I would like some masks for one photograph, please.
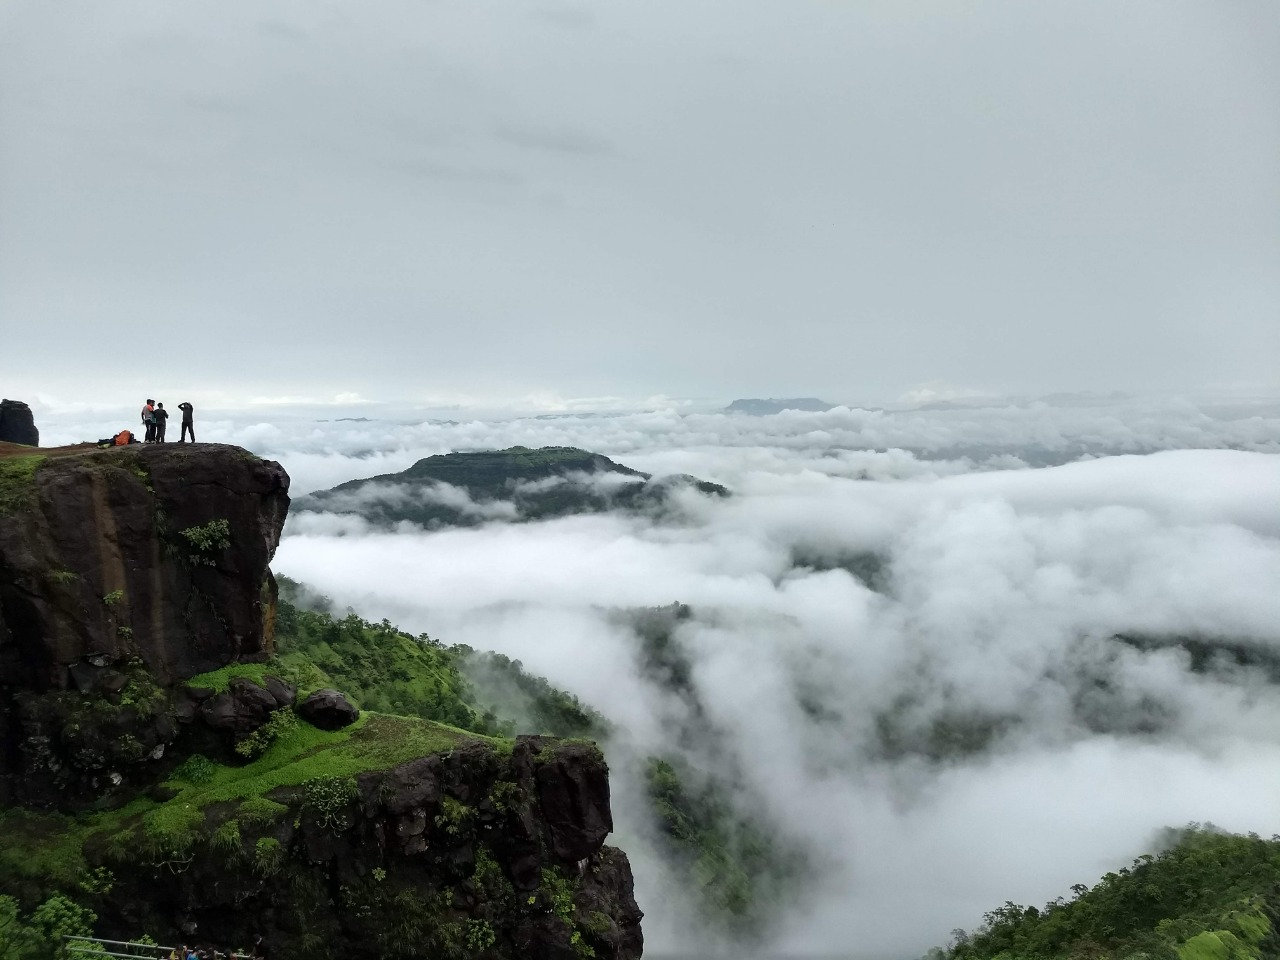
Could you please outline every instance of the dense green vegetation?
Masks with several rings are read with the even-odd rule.
[[[1009,903],[986,914],[984,926],[971,935],[958,930],[955,945],[934,955],[947,960],[1230,960],[1259,960],[1280,955],[1280,837],[1234,836],[1195,825],[1170,833],[1164,853],[1139,857],[1132,865],[1104,876],[1092,889],[1077,885],[1069,902],[1060,898],[1040,908]]]
[[[52,896],[24,915],[18,901],[12,897],[0,895],[0,960],[65,960],[88,953],[104,955],[97,948],[72,955],[65,949],[64,938],[68,936],[91,936],[96,916],[92,911],[63,896]]]
[[[504,450],[450,453],[422,459],[403,472],[343,483],[327,491],[319,491],[293,501],[295,510],[357,514],[376,524],[389,525],[406,521],[426,527],[475,525],[493,519],[525,521],[618,509],[655,511],[663,509],[674,486],[689,485],[703,493],[722,497],[728,492],[723,486],[683,475],[657,479],[600,455],[568,446],[534,449],[518,446]]]
[[[787,905],[805,862],[766,833],[754,819],[738,811],[729,801],[726,788],[676,758],[649,758],[646,776],[648,792],[671,857],[688,871],[707,916],[738,936],[763,930],[775,914]]]
[[[715,777],[674,754],[648,758],[644,772],[647,791],[668,856],[685,869],[700,900],[704,916],[730,935],[747,938],[760,931],[799,894],[805,867],[804,857],[766,826],[767,820],[742,809],[751,794],[731,778]],[[628,612],[624,618],[639,636],[639,668],[650,681],[680,698],[689,709],[689,722],[672,732],[673,747],[717,742],[718,733],[706,717],[693,676],[693,663],[677,636],[678,627],[692,617],[691,607],[677,603],[664,607]]]
[[[461,452],[432,456],[419,461],[400,474],[373,478],[385,480],[395,477],[440,481],[467,488],[475,493],[497,496],[509,490],[513,482],[546,479],[573,471],[614,473],[642,480],[649,476],[592,452],[570,447],[553,447],[531,448],[516,446],[503,450]],[[354,481],[334,489],[349,489],[367,481]]]
[[[424,633],[415,637],[386,622],[370,623],[353,614],[338,619],[323,611],[332,605],[325,597],[309,601],[298,583],[279,576],[280,596],[276,617],[277,670],[298,684],[302,693],[325,686],[340,689],[362,708],[442,722],[482,734],[510,736],[517,732],[572,737],[604,735],[606,724],[599,714],[501,654],[476,652],[466,645],[446,645]],[[235,671],[261,672],[264,668],[252,664],[196,679],[207,686]]]
[[[326,597],[308,598],[304,588],[285,577],[279,577],[281,598],[277,614],[278,664],[305,690],[334,685],[363,706],[448,723],[471,730],[498,735],[534,732],[566,737],[603,738],[610,730],[601,715],[502,654],[477,652],[463,645],[447,646],[423,633],[415,638],[385,622],[372,624],[350,613],[339,620],[321,611],[333,605]],[[683,865],[698,892],[708,918],[729,932],[746,935],[761,928],[796,888],[803,864],[799,856],[769,835],[758,820],[740,812],[730,800],[732,790],[677,757],[649,758],[644,774],[655,817],[672,859]],[[674,637],[675,628],[692,615],[687,605],[677,604],[618,615],[639,634],[641,668],[652,681],[686,699],[699,715],[688,657]],[[197,679],[205,686],[226,682],[226,670]]]
[[[366,711],[354,726],[327,733],[288,716],[275,718],[228,764],[198,755],[187,758],[157,790],[120,808],[68,816],[15,809],[0,811],[0,960],[55,959],[62,934],[91,929],[97,895],[112,883],[112,865],[181,863],[195,848],[227,852],[264,876],[282,869],[283,852],[269,831],[300,799],[316,817],[342,816],[358,774],[452,747],[465,739],[525,732],[598,737],[608,731],[603,717],[506,656],[481,653],[354,616],[333,617],[322,597],[310,602],[298,584],[280,577],[275,659],[271,663],[236,665],[193,678],[190,684],[222,691],[236,675],[260,680],[272,672],[298,684],[301,694],[326,685],[342,689]],[[986,915],[984,925],[933,956],[953,960],[1254,960],[1280,955],[1280,838],[1241,837],[1193,827],[1172,835],[1165,851],[1103,877],[1094,888],[1073,887],[1074,897],[1035,908],[1008,903]],[[708,918],[729,932],[750,937],[796,894],[806,865],[739,803],[740,791],[673,754],[647,759],[644,783],[670,857],[686,869]],[[691,615],[686,606],[625,613],[641,639],[640,667],[651,680],[686,700],[695,721],[702,717],[690,661],[677,639],[678,626]],[[459,949],[482,950],[494,931],[474,918],[451,933]],[[131,679],[120,701],[141,710],[159,693]],[[549,903],[568,910],[563,880],[551,876],[544,885]],[[483,856],[477,860],[476,883],[498,883]],[[690,731],[675,731],[673,742],[683,741]]]

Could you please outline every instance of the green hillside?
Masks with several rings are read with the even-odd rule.
[[[366,708],[417,717],[492,735],[510,735],[516,732],[602,739],[609,733],[609,723],[594,710],[502,654],[475,651],[464,645],[445,645],[425,634],[411,636],[386,622],[370,623],[351,613],[339,620],[322,611],[332,606],[326,597],[308,597],[304,587],[279,576],[281,598],[277,615],[277,660],[302,691],[334,685]],[[741,794],[741,785],[722,782],[673,755],[646,758],[640,774],[645,785],[659,839],[667,854],[686,874],[707,920],[731,935],[747,937],[759,931],[800,888],[805,867],[802,857],[774,837],[768,827],[737,810],[731,798]],[[688,607],[679,604],[618,615],[634,626],[641,637],[641,669],[654,683],[685,696],[695,696],[689,680],[690,666],[672,634],[677,624],[691,614]],[[693,731],[672,731],[674,742],[693,735]]]
[[[1185,830],[1169,831],[1169,845],[1162,853],[1140,857],[1130,866],[1104,876],[1092,889],[1077,884],[1069,901],[1060,898],[1040,908],[1009,903],[986,914],[984,925],[971,935],[960,931],[952,948],[933,954],[940,960],[1186,960],[1263,960],[1280,956],[1280,837],[1239,836],[1193,825]]]
[[[340,688],[356,704],[367,709],[445,723],[482,734],[510,736],[517,732],[567,737],[596,737],[607,732],[604,719],[571,695],[552,687],[545,679],[524,672],[522,665],[499,654],[478,652],[465,645],[446,645],[424,633],[415,637],[386,622],[370,623],[351,613],[339,620],[325,611],[330,603],[323,597],[309,604],[299,584],[281,575],[276,624],[277,667],[298,685],[301,693],[324,687]]]

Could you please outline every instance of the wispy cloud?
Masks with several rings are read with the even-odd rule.
[[[738,482],[729,500],[691,499],[680,523],[611,514],[431,533],[324,527],[350,520],[322,514],[292,527],[277,556],[279,568],[371,616],[517,657],[611,716],[625,733],[612,746],[620,839],[634,857],[653,950],[685,950],[702,932],[646,824],[636,757],[672,748],[743,785],[738,800],[786,841],[809,851],[815,884],[774,931],[776,949],[832,952],[858,942],[868,958],[920,950],[1004,900],[1041,902],[1141,851],[1156,828],[1195,819],[1266,832],[1280,812],[1280,693],[1261,664],[1280,654],[1280,523],[1270,505],[1280,500],[1280,458],[1259,452],[1208,449],[1096,458],[1044,469],[829,446],[833,438],[896,431],[954,447],[977,435],[1019,452],[1018,441],[1071,450],[1194,440],[1216,448],[1244,439],[1265,450],[1276,441],[1275,426],[1150,409],[1083,411],[997,409],[894,414],[853,411],[756,419],[656,414],[560,421],[480,422],[441,428],[473,442],[572,436],[585,447],[633,446],[635,464],[715,465]],[[678,601],[693,608],[674,636],[690,660],[700,715],[639,669],[639,639],[617,611]],[[1175,643],[1180,636],[1259,654],[1196,662]],[[713,743],[672,734],[700,726],[718,731]],[[863,573],[868,556],[879,566],[872,590]]]

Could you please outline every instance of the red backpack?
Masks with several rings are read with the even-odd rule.
[[[132,441],[133,435],[130,431],[126,429],[117,434],[114,440],[114,445],[127,445]]]

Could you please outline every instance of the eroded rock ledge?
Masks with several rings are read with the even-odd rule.
[[[352,779],[317,780],[269,794],[276,807],[222,805],[208,810],[195,845],[147,851],[140,867],[119,873],[120,844],[102,844],[92,856],[117,878],[110,895],[117,932],[176,926],[188,938],[241,944],[261,935],[279,952],[354,958],[419,957],[488,957],[629,960],[642,954],[641,913],[633,898],[631,870],[624,854],[602,844],[611,827],[607,767],[592,745],[521,737],[510,754],[480,741]]]
[[[9,475],[5,509],[0,515],[0,683],[37,691],[72,688],[76,663],[139,657],[162,685],[234,662],[261,657],[269,651],[275,588],[268,566],[277,545],[288,507],[289,478],[281,466],[233,446],[204,444],[137,446],[105,450],[74,448],[42,453],[27,474]]]

